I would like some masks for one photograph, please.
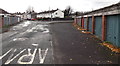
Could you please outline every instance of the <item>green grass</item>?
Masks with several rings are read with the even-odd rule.
[[[112,44],[112,43],[108,41],[104,41],[104,43]]]
[[[3,28],[9,28],[11,26],[7,25],[4,25]]]

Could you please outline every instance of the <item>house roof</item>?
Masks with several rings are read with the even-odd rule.
[[[0,8],[0,14],[10,14],[8,12]]]
[[[44,14],[49,13],[53,13],[58,10],[60,9],[55,9],[57,10],[46,11],[38,13],[39,14]]]
[[[84,15],[85,15],[95,12],[93,13],[97,12],[101,12],[99,11],[104,12],[116,9],[120,9],[120,2],[118,2],[118,3],[110,5],[111,6],[108,6],[95,10],[85,13]]]
[[[19,15],[23,15],[25,13],[17,12],[15,13],[11,13],[14,14]]]

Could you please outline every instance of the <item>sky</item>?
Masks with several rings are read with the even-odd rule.
[[[51,9],[49,10],[60,8],[58,9],[63,10],[68,6],[72,6],[70,7],[74,10],[72,11],[89,11],[94,10],[107,6],[118,3],[119,1],[120,3],[120,0],[0,0],[0,8],[1,8],[9,12],[9,13],[20,12],[25,12],[30,6],[33,7],[36,12],[39,12],[47,10]]]

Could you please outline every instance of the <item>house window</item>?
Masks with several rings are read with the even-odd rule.
[[[58,14],[56,13],[55,13],[56,15]]]

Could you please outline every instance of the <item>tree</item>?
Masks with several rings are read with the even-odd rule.
[[[70,7],[72,6],[68,6],[64,11],[64,15],[65,17],[69,17],[70,15],[73,11],[74,10]]]
[[[81,12],[76,11],[75,14],[76,16],[80,16],[84,14],[85,13],[81,11]]]
[[[27,10],[25,11],[28,13],[30,13],[34,11],[33,8],[34,7],[29,6]]]

